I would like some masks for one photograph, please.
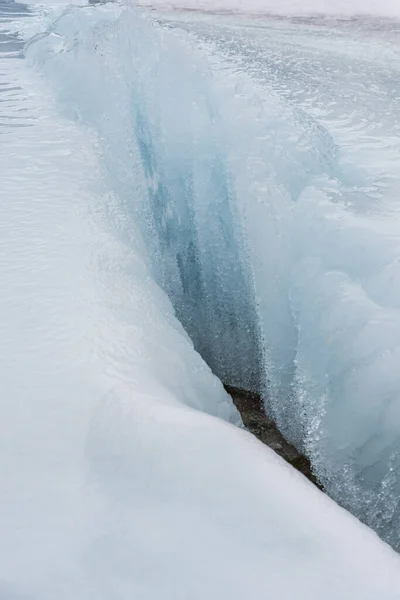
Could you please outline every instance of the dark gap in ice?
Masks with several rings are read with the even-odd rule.
[[[301,453],[283,437],[274,421],[266,414],[261,396],[256,393],[247,391],[224,384],[225,389],[230,395],[236,407],[241,415],[243,423],[248,431],[254,435],[263,443],[273,450],[321,490],[323,490],[323,486],[321,485],[313,472],[309,459]]]

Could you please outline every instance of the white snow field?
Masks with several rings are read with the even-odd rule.
[[[260,28],[253,23],[177,15],[157,20],[136,9],[112,5],[69,9],[27,45],[23,59],[21,38],[48,24],[50,11],[3,1],[0,5],[0,282],[0,379],[2,383],[0,430],[0,600],[241,600],[278,597],[287,600],[398,600],[400,596],[400,557],[375,534],[241,428],[239,416],[230,399],[193,344],[221,378],[238,386],[264,389],[266,402],[286,434],[309,453],[327,489],[396,545],[397,505],[398,376],[395,359],[399,331],[396,286],[398,141],[393,120],[397,104],[397,32],[365,25],[336,31],[317,24],[268,23]],[[376,511],[365,519],[364,498]],[[311,55],[316,73],[307,72]]]

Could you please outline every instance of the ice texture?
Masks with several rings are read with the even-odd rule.
[[[398,363],[400,343],[399,282],[400,217],[398,205],[399,190],[399,115],[398,25],[373,21],[321,24],[306,22],[301,26],[293,21],[240,30],[234,41],[226,27],[213,37],[197,26],[196,33],[228,61],[240,81],[238,105],[226,118],[235,118],[235,147],[231,137],[229,146],[240,150],[232,154],[238,197],[242,200],[265,350],[265,395],[267,410],[274,416],[285,435],[309,455],[317,474],[329,493],[398,548],[400,541],[400,430],[399,426],[400,386]],[[243,200],[251,188],[252,200]],[[246,147],[246,163],[243,159],[242,149]]]
[[[47,74],[67,115],[90,126],[100,137],[102,161],[113,187],[142,232],[154,279],[170,297],[177,316],[203,357],[223,382],[249,389],[262,388],[267,409],[288,439],[309,456],[316,473],[330,495],[375,529],[396,548],[399,543],[400,519],[399,444],[400,376],[397,366],[400,343],[399,278],[400,221],[398,208],[399,174],[399,28],[395,21],[364,20],[334,21],[257,20],[178,15],[153,20],[128,10],[117,18],[118,8],[69,10],[45,35],[36,37],[27,50],[28,58]]]
[[[400,585],[400,559],[389,546],[241,428],[239,415],[216,377],[195,348],[179,317],[216,370],[245,384],[266,384],[265,359],[271,355],[271,386],[284,370],[288,379],[294,327],[288,319],[305,278],[300,268],[288,291],[289,254],[281,254],[297,221],[285,183],[293,175],[291,192],[300,198],[305,181],[326,171],[319,147],[310,153],[316,141],[325,140],[327,160],[335,160],[335,144],[318,127],[311,138],[301,136],[297,154],[280,142],[310,123],[272,99],[257,95],[258,87],[223,53],[212,51],[213,40],[167,29],[134,11],[108,6],[69,10],[26,48],[27,58],[46,75],[43,79],[21,59],[21,39],[2,31],[6,49],[0,56],[0,277],[5,291],[0,296],[0,369],[2,386],[0,430],[0,597],[10,600],[132,600],[204,600],[246,600],[254,597],[311,600],[398,600]],[[275,294],[264,294],[262,272],[275,276]],[[277,252],[256,257],[262,242]],[[276,307],[274,327],[267,318],[270,307]],[[5,29],[18,29],[7,15]],[[261,149],[272,157],[266,162]]]

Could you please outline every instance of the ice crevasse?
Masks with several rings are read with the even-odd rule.
[[[26,52],[53,80],[66,110],[100,134],[104,163],[115,189],[142,231],[156,281],[168,293],[178,317],[200,353],[222,381],[247,389],[262,388],[267,407],[286,436],[309,455],[315,470],[329,493],[396,546],[398,539],[398,394],[400,383],[397,365],[400,329],[398,306],[398,212],[395,199],[399,188],[396,132],[396,66],[390,48],[377,57],[373,45],[367,55],[368,77],[377,77],[377,111],[382,94],[390,89],[387,117],[368,130],[368,115],[356,115],[347,124],[339,109],[349,110],[344,90],[337,99],[337,113],[317,119],[318,107],[293,102],[292,80],[299,80],[305,90],[316,84],[300,60],[299,75],[292,57],[271,64],[263,57],[268,72],[261,81],[239,67],[254,51],[254,40],[234,44],[226,32],[171,31],[134,13],[115,18],[115,9],[96,13],[83,9],[65,14],[45,35],[34,40]],[[334,68],[343,57],[343,45],[329,37],[320,41],[323,59],[319,58],[321,99],[327,103],[335,92]],[[348,58],[365,70],[360,54],[366,51],[362,36]],[[348,85],[364,98],[360,82],[355,75]],[[196,32],[205,52],[194,51]],[[375,140],[383,146],[380,152],[373,153]]]
[[[336,139],[310,116],[284,102],[278,92],[244,74],[213,40],[202,38],[203,50],[198,51],[192,33],[153,21],[136,10],[109,6],[70,9],[26,46],[27,62],[45,75],[44,82],[21,61],[13,67],[14,82],[35,117],[26,129],[7,128],[7,145],[1,145],[5,184],[11,204],[3,209],[6,259],[0,262],[12,293],[1,301],[6,316],[4,334],[14,341],[2,358],[8,382],[24,369],[16,401],[7,406],[2,430],[11,487],[1,500],[7,519],[3,538],[9,542],[1,551],[0,593],[9,598],[141,598],[246,598],[252,595],[309,598],[398,599],[400,592],[399,558],[375,534],[321,493],[239,427],[240,419],[217,377],[236,386],[263,391],[267,406],[287,436],[308,454],[328,491],[395,544],[389,533],[396,530],[396,419],[382,417],[386,405],[395,410],[397,376],[393,364],[397,347],[395,291],[396,209],[390,202],[377,218],[356,210],[359,179],[368,187],[368,176],[341,159]],[[14,321],[24,314],[20,337],[13,335]],[[20,172],[30,173],[29,186],[21,188]],[[374,335],[373,327],[388,327],[385,338]],[[385,304],[377,299],[386,284]],[[18,438],[20,452],[12,452]]]

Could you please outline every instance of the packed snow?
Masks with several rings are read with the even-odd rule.
[[[327,29],[325,25],[266,24],[269,32],[230,17],[217,20],[174,14],[167,18],[113,5],[68,9],[50,23],[52,10],[2,2],[0,44],[0,177],[2,184],[0,228],[0,276],[5,292],[0,296],[1,407],[0,516],[0,598],[6,600],[88,600],[159,600],[241,600],[256,597],[309,600],[398,600],[400,596],[400,557],[370,530],[242,429],[240,417],[220,381],[263,391],[266,404],[287,436],[308,453],[328,492],[377,529],[394,547],[398,538],[396,414],[400,384],[395,364],[399,338],[396,251],[399,233],[396,194],[398,188],[397,93],[397,30]],[[356,89],[364,101],[350,111]],[[35,35],[22,54],[22,39]],[[369,92],[362,86],[367,73]]]

